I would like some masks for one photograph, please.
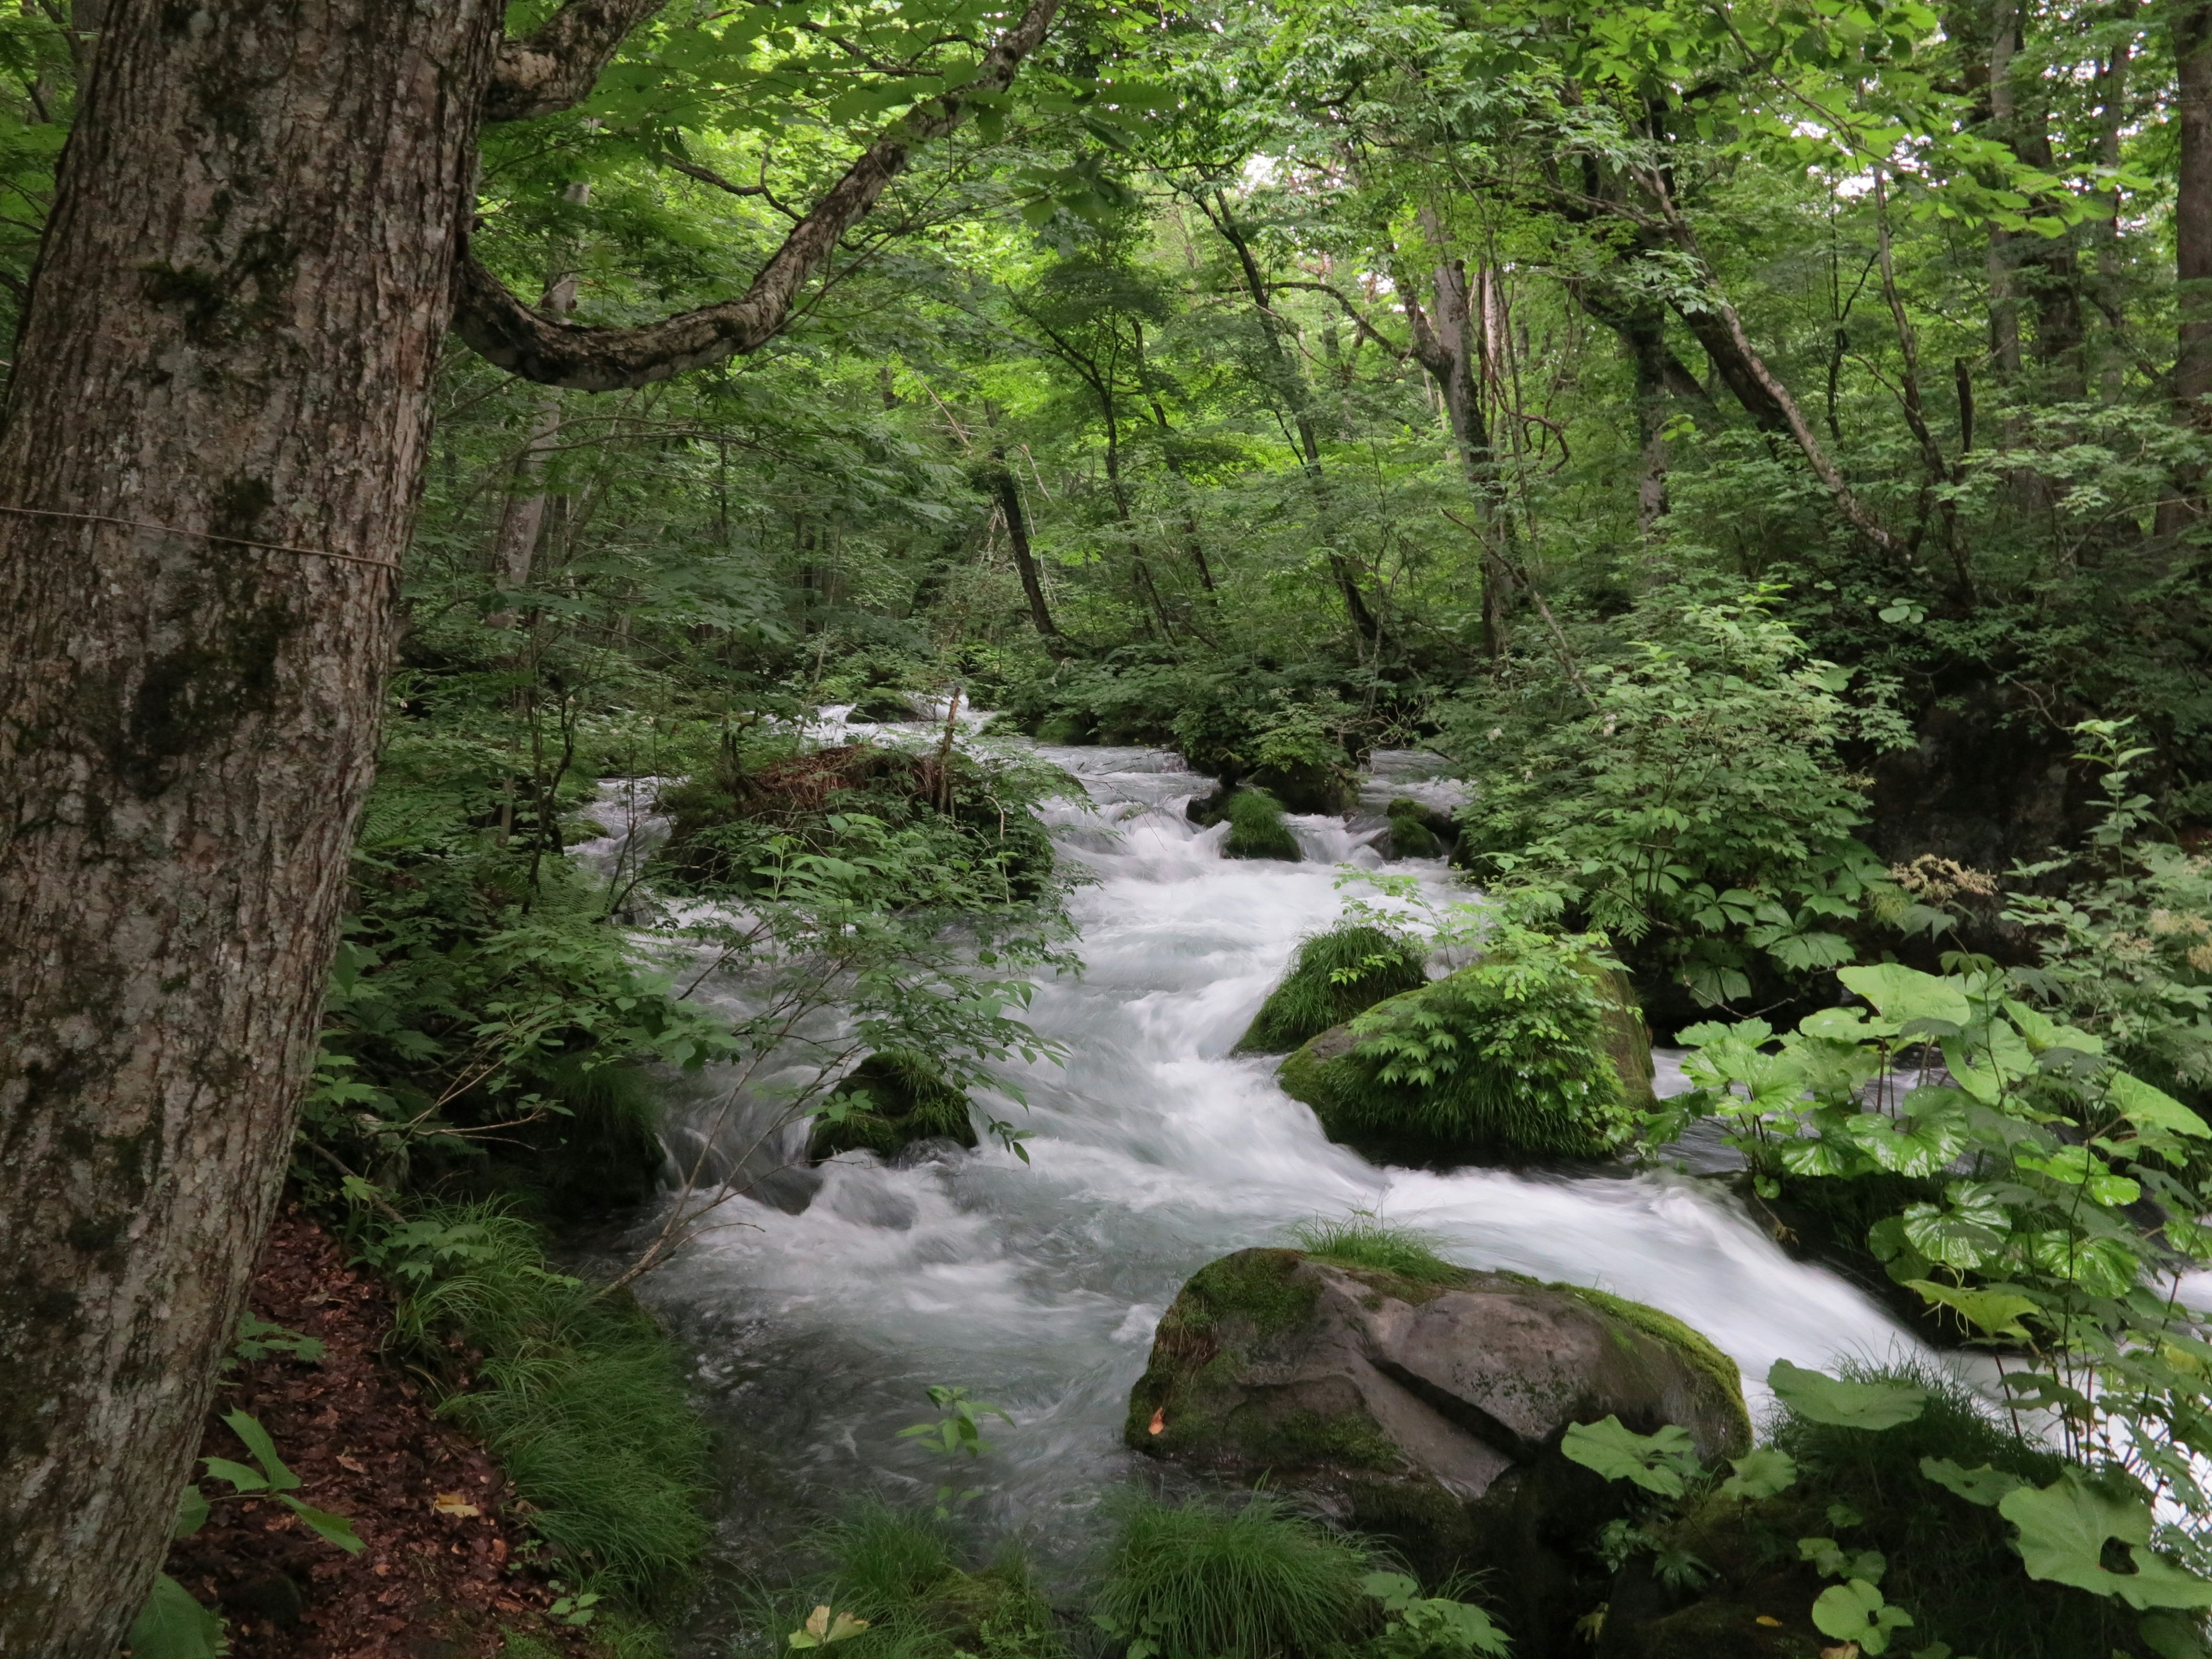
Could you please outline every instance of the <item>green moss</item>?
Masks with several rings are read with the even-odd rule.
[[[1242,1053],[1285,1053],[1389,997],[1425,986],[1424,953],[1410,939],[1370,924],[1334,927],[1301,943],[1285,980],[1272,991],[1236,1048]]]
[[[912,1143],[927,1139],[949,1139],[970,1148],[977,1144],[967,1095],[947,1082],[933,1061],[914,1051],[892,1049],[872,1054],[842,1081],[829,1098],[830,1112],[818,1120],[810,1146],[810,1157],[818,1162],[844,1152],[866,1150],[889,1158]]]
[[[1248,1435],[1245,1449],[1264,1461],[1279,1455],[1285,1462],[1329,1463],[1387,1473],[1401,1469],[1404,1461],[1397,1448],[1370,1419],[1358,1411],[1331,1414],[1301,1409],[1267,1424],[1264,1432]]]
[[[1660,1310],[1587,1286],[1555,1283],[1546,1288],[1570,1293],[1601,1312],[1674,1349],[1692,1366],[1713,1382],[1737,1419],[1741,1446],[1747,1449],[1754,1439],[1753,1426],[1743,1396],[1741,1370],[1734,1359],[1694,1328]]]
[[[1303,855],[1279,801],[1263,789],[1238,789],[1229,799],[1224,814],[1231,827],[1222,848],[1225,857],[1298,861]]]
[[[1038,743],[1057,746],[1078,746],[1097,742],[1097,723],[1085,714],[1063,711],[1047,715],[1036,724],[1033,734]]]
[[[1313,1107],[1331,1138],[1378,1156],[1418,1160],[1502,1155],[1587,1158],[1607,1155],[1633,1121],[1621,1072],[1631,1053],[1641,1053],[1648,1091],[1649,1048],[1613,1041],[1607,1023],[1617,1012],[1603,969],[1566,942],[1516,930],[1477,963],[1449,977],[1380,1001],[1344,1028],[1332,1028],[1292,1053],[1277,1073],[1284,1091]]]
[[[1386,809],[1394,858],[1434,858],[1441,855],[1442,847],[1435,833],[1429,828],[1425,810],[1410,799],[1401,798],[1391,800]]]
[[[1297,1273],[1304,1254],[1291,1249],[1254,1249],[1237,1252],[1205,1267],[1187,1283],[1179,1302],[1188,1297],[1211,1326],[1232,1318],[1245,1320],[1261,1334],[1287,1328],[1310,1316],[1318,1295],[1318,1285]]]

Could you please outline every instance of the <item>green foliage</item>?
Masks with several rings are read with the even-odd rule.
[[[1454,751],[1488,784],[1463,817],[1463,851],[1480,874],[1553,893],[1581,925],[1607,931],[1638,957],[1662,967],[1705,1004],[1737,1003],[1752,994],[1752,972],[1790,981],[1851,958],[1846,927],[1887,874],[1854,835],[1866,811],[1838,751],[1849,740],[1894,748],[1905,743],[1905,727],[1879,701],[1856,708],[1841,696],[1849,672],[1817,659],[1773,611],[1779,594],[1760,587],[1734,602],[1697,605],[1648,620],[1664,628],[1625,662],[1589,670],[1588,708],[1568,718],[1512,722],[1481,701],[1453,715]]]
[[[1128,1659],[1309,1659],[1333,1653],[1359,1632],[1368,1616],[1363,1581],[1371,1566],[1364,1550],[1291,1511],[1282,1500],[1263,1491],[1237,1503],[1195,1498],[1175,1505],[1145,1498],[1131,1500],[1105,1558],[1091,1608],[1097,1623],[1127,1646]]]
[[[1361,1212],[1342,1218],[1318,1218],[1299,1224],[1291,1231],[1310,1258],[1332,1265],[1385,1273],[1417,1284],[1456,1284],[1464,1278],[1467,1270],[1445,1261],[1437,1253],[1436,1240],[1417,1230],[1395,1225]]]
[[[809,1154],[817,1160],[853,1150],[868,1150],[887,1158],[919,1139],[944,1138],[972,1147],[976,1142],[967,1094],[946,1082],[941,1069],[926,1055],[909,1050],[890,1049],[869,1055],[829,1094],[817,1113]]]
[[[222,1636],[223,1621],[167,1573],[158,1574],[146,1603],[135,1618],[125,1639],[133,1659],[215,1659],[228,1648]]]
[[[1668,1424],[1652,1435],[1638,1435],[1626,1429],[1614,1414],[1595,1424],[1571,1424],[1559,1447],[1565,1456],[1609,1480],[1624,1480],[1663,1498],[1680,1498],[1700,1466],[1688,1431]]]
[[[1423,1596],[1417,1581],[1399,1573],[1373,1572],[1362,1578],[1362,1589],[1382,1605],[1388,1620],[1382,1631],[1370,1640],[1369,1650],[1379,1659],[1464,1659],[1470,1655],[1482,1659],[1504,1659],[1510,1648],[1508,1639],[1481,1607],[1449,1596]]]
[[[1285,1053],[1385,998],[1425,985],[1425,952],[1404,933],[1364,921],[1337,926],[1301,941],[1285,980],[1272,991],[1237,1047],[1238,1052]]]
[[[1351,1021],[1347,1051],[1316,1064],[1310,1048],[1292,1056],[1282,1073],[1285,1086],[1315,1107],[1333,1136],[1454,1157],[1496,1153],[1588,1158],[1605,1155],[1626,1136],[1629,1126],[1620,1077],[1607,1050],[1608,1003],[1599,977],[1607,965],[1601,938],[1546,934],[1500,917],[1486,939],[1481,959],[1450,976],[1376,1004]]]
[[[1239,788],[1231,794],[1223,812],[1231,827],[1221,848],[1225,857],[1298,861],[1303,856],[1295,836],[1285,819],[1282,804],[1265,789]]]
[[[592,1576],[592,1582],[635,1603],[655,1604],[685,1583],[709,1532],[699,1506],[706,1467],[705,1431],[688,1405],[679,1356],[643,1312],[623,1293],[609,1294],[550,1267],[536,1227],[494,1203],[433,1211],[416,1224],[447,1243],[400,1304],[394,1336],[430,1364],[454,1365],[449,1336],[476,1354],[469,1381],[450,1386],[439,1409],[480,1437],[531,1505],[531,1528]]]

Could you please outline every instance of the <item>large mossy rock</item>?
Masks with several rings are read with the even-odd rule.
[[[1612,1152],[1635,1115],[1654,1103],[1650,1042],[1626,975],[1584,961],[1551,975],[1549,986],[1517,981],[1504,988],[1481,962],[1447,978],[1377,1002],[1353,1024],[1335,1025],[1303,1043],[1279,1067],[1278,1081],[1285,1092],[1315,1109],[1330,1139],[1387,1161],[1444,1164],[1538,1158],[1596,1158]],[[1383,1078],[1389,1056],[1374,1049],[1365,1033],[1396,1025],[1416,1032],[1442,1025],[1455,1036],[1447,1055],[1450,1068],[1425,1083]]]
[[[841,1152],[866,1150],[890,1158],[917,1141],[947,1139],[969,1149],[978,1145],[966,1094],[946,1081],[939,1067],[924,1055],[895,1048],[871,1054],[842,1079],[829,1097],[832,1110],[817,1119],[809,1146],[810,1158],[817,1164]]]
[[[1390,996],[1417,988],[1427,983],[1424,952],[1403,938],[1378,927],[1354,925],[1334,927],[1302,942],[1284,981],[1271,992],[1237,1047],[1237,1053],[1285,1054]]]
[[[1639,1433],[1679,1423],[1706,1459],[1740,1455],[1751,1446],[1752,1428],[1734,1363],[1694,1332],[1659,1311],[1599,1293],[1504,1273],[1447,1268],[1427,1280],[1318,1261],[1297,1249],[1256,1248],[1214,1261],[1189,1279],[1159,1323],[1148,1368],[1132,1391],[1125,1438],[1137,1450],[1198,1471],[1291,1491],[1346,1527],[1387,1540],[1432,1584],[1462,1571],[1489,1571],[1522,1656],[1561,1651],[1576,1609],[1602,1597],[1605,1579],[1585,1548],[1597,1528],[1622,1511],[1625,1493],[1559,1452],[1567,1426],[1614,1416]]]
[[[1286,819],[1282,804],[1264,789],[1240,788],[1230,795],[1221,814],[1230,823],[1230,832],[1221,846],[1224,857],[1300,861],[1304,853]]]

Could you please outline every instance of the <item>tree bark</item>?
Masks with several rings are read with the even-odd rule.
[[[1054,656],[1065,655],[1066,646],[1049,612],[1029,538],[1027,521],[1018,483],[1000,450],[994,452],[988,482],[1007,525],[1011,548],[1036,633]]]
[[[236,0],[213,14],[124,2],[110,8],[32,282],[1,442],[0,653],[0,1653],[110,1659],[151,1582],[284,1168],[297,1095],[311,1060],[353,823],[373,767],[397,580],[428,432],[428,396],[501,14],[493,1]],[[39,514],[102,514],[151,528]]]

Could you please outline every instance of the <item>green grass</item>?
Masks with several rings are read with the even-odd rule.
[[[639,1607],[665,1605],[686,1583],[711,1534],[702,1509],[708,1450],[705,1430],[689,1404],[678,1352],[628,1296],[600,1296],[593,1287],[550,1270],[537,1227],[495,1203],[431,1212],[430,1217],[473,1240],[401,1302],[394,1335],[422,1356],[448,1366],[455,1358],[443,1340],[451,1334],[480,1353],[472,1385],[447,1393],[439,1410],[480,1437],[533,1509],[532,1529],[575,1565],[575,1576]]]
[[[1280,1499],[1263,1491],[1237,1503],[1202,1498],[1172,1505],[1148,1498],[1132,1499],[1108,1554],[1092,1607],[1100,1620],[1127,1638],[1143,1637],[1156,1644],[1163,1659],[1322,1659],[1358,1636],[1372,1607],[1359,1588],[1360,1577],[1376,1565],[1367,1549],[1294,1512]]]
[[[1224,813],[1231,828],[1222,849],[1225,857],[1298,861],[1303,856],[1294,834],[1287,823],[1281,804],[1264,789],[1242,788],[1231,794]]]
[[[1238,1052],[1285,1053],[1389,997],[1426,984],[1423,951],[1413,941],[1383,928],[1363,924],[1337,927],[1308,938],[1299,945],[1286,977],[1271,993],[1237,1046]]]
[[[945,1137],[972,1148],[976,1143],[968,1096],[945,1080],[940,1069],[928,1056],[908,1049],[887,1049],[870,1055],[838,1085],[830,1099],[850,1103],[865,1094],[866,1106],[853,1105],[842,1118],[819,1120],[811,1141],[810,1154],[817,1162],[846,1151],[869,1150],[888,1158],[915,1140]]]
[[[1335,1266],[1388,1273],[1417,1283],[1455,1285],[1466,1279],[1468,1272],[1437,1255],[1431,1236],[1357,1212],[1341,1219],[1317,1218],[1297,1224],[1291,1231],[1310,1259]]]

